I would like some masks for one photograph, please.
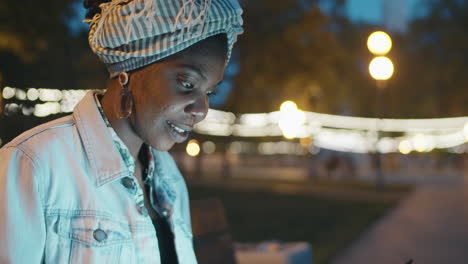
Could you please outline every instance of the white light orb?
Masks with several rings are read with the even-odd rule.
[[[431,137],[420,134],[417,134],[412,140],[414,148],[417,152],[427,152],[432,150],[434,146],[432,145],[434,145]]]
[[[302,125],[306,120],[305,114],[303,111],[299,110],[295,102],[290,101],[286,101],[281,104],[280,111],[280,117],[278,122],[278,126],[279,126],[282,132],[284,137],[288,139],[292,139],[296,137],[301,133]]]
[[[210,141],[206,141],[202,143],[202,150],[207,154],[211,154],[215,152],[216,148],[216,146],[214,142]]]
[[[280,107],[280,112],[289,112],[294,111],[298,109],[297,104],[295,102],[291,101],[288,100],[288,101],[283,102]]]
[[[27,96],[26,97],[26,92],[24,90],[20,89],[16,89],[15,95],[16,99],[21,100],[26,100]]]
[[[464,130],[463,128],[465,137],[465,142],[468,142],[468,122],[466,122],[464,126]]]
[[[382,31],[376,31],[371,34],[368,38],[367,42],[367,46],[370,52],[376,55],[384,55],[388,53],[391,50],[392,46],[392,41],[389,35],[386,33]]]
[[[387,80],[391,78],[394,72],[394,67],[392,62],[389,58],[382,56],[378,56],[380,57],[376,57],[370,62],[369,67],[369,72],[372,77],[376,80]]]
[[[8,86],[3,89],[2,95],[4,99],[10,99],[14,97],[15,95],[15,88],[9,87]]]
[[[34,88],[30,88],[29,90],[28,88],[27,95],[27,99],[30,101],[34,101],[38,99],[39,97],[39,92],[38,90]]]
[[[413,149],[411,142],[407,140],[404,140],[399,143],[398,148],[400,152],[400,153],[405,154],[405,155],[410,153]]]
[[[186,149],[186,153],[190,156],[194,157],[198,155],[199,155],[200,151],[200,146],[197,140],[193,139],[187,143]]]

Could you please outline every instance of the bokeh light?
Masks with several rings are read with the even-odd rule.
[[[39,92],[38,90],[34,88],[30,88],[29,90],[28,88],[27,95],[27,99],[30,101],[34,101],[38,99],[39,97]]]
[[[216,146],[214,142],[210,141],[206,141],[202,143],[202,148],[203,152],[207,154],[211,154],[215,152],[216,148]]]
[[[20,89],[16,89],[15,95],[16,99],[21,100],[22,100],[22,101],[27,99],[26,92],[24,90]]]
[[[34,115],[38,117],[44,117],[52,114],[56,114],[61,112],[61,108],[59,103],[57,102],[46,102],[48,103],[40,104],[36,104],[35,107],[34,111]]]
[[[280,107],[280,112],[286,112],[288,113],[297,110],[298,108],[296,103],[292,101],[288,100],[288,101],[283,102]]]
[[[398,151],[399,149],[400,153],[405,154],[405,155],[410,153],[413,149],[412,150],[412,145],[410,141],[406,140],[404,140],[400,142],[398,146]]]
[[[466,122],[464,126],[464,132],[465,138],[465,142],[468,142],[468,122]]]
[[[5,111],[6,115],[14,115],[18,113],[20,109],[20,106],[18,104],[14,103],[9,103],[11,104],[6,104],[5,107]]]
[[[358,153],[367,153],[376,149],[382,153],[399,152],[402,138],[382,138],[375,147],[375,138],[365,131],[375,131],[375,127],[384,132],[397,132],[406,134],[410,145],[410,150],[429,152],[434,149],[450,149],[468,142],[468,117],[421,119],[380,119],[333,115],[301,111],[293,101],[286,101],[281,110],[268,113],[251,113],[241,114],[237,116],[232,113],[209,109],[208,114],[205,120],[196,125],[195,130],[199,134],[219,136],[259,137],[283,136],[287,138],[299,138],[303,148],[299,151],[288,150],[288,154],[296,154],[307,148],[306,146],[313,136],[313,141],[309,144],[309,149],[326,149]],[[26,91],[26,98],[30,101],[37,101],[36,96],[41,93],[53,100],[61,98],[60,101],[50,101],[39,104],[35,103],[18,104],[6,99],[4,107],[4,115],[9,116],[20,114],[27,116],[33,114],[38,117],[44,117],[54,114],[72,112],[77,102],[90,90],[63,90],[39,88],[33,88],[25,89],[6,86],[2,92],[2,96],[14,100],[18,90]],[[246,144],[242,141],[229,145],[229,152],[234,153],[248,152],[258,147]],[[261,152],[281,153],[286,151],[280,147],[267,144],[261,147]],[[199,146],[208,155],[212,150],[212,143],[204,143]]]
[[[370,62],[369,67],[369,71],[371,76],[376,80],[387,80],[392,77],[392,76],[394,72],[394,67],[392,62],[389,58],[382,56],[380,56],[375,58]]]
[[[281,104],[280,109],[280,118],[278,124],[281,130],[284,137],[288,139],[292,139],[298,136],[301,131],[301,127],[305,122],[305,113],[298,109],[296,104],[291,101],[286,101]]]
[[[388,53],[391,50],[392,46],[392,41],[389,35],[386,33],[382,31],[376,31],[371,34],[368,38],[367,42],[367,46],[370,52],[376,55],[384,55]]]
[[[195,156],[199,155],[200,151],[200,146],[197,140],[193,139],[187,143],[186,152],[189,156],[195,157]]]
[[[63,96],[61,91],[56,89],[39,89],[39,97],[41,101],[49,102],[52,101],[59,101],[61,100]]]
[[[417,152],[428,152],[432,150],[433,148],[433,143],[431,138],[422,134],[417,134],[412,140],[414,148]]]
[[[15,95],[15,89],[11,87],[8,87],[8,86],[3,89],[2,95],[4,99],[10,99],[14,97]]]

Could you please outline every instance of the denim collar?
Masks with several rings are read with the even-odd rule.
[[[96,185],[100,186],[118,179],[122,177],[132,175],[130,169],[124,161],[112,136],[111,132],[99,110],[95,97],[96,91],[90,91],[84,97],[76,106],[73,113],[73,117],[76,123],[79,134],[81,136],[86,153],[91,167],[96,177]],[[149,171],[148,184],[156,188],[155,193],[158,199],[159,205],[155,207],[163,217],[171,217],[177,197],[174,184],[179,181],[183,181],[183,178],[169,153],[156,150],[150,147],[150,151],[153,159],[153,168]]]
[[[73,113],[73,119],[75,120],[78,131],[83,143],[85,151],[92,169],[96,178],[96,185],[101,186],[106,183],[111,182],[117,179],[130,174],[129,170],[125,164],[116,148],[111,135],[99,111],[94,98],[95,91],[89,91],[84,97],[76,106]]]

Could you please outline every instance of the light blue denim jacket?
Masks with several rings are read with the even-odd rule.
[[[89,92],[76,107],[73,114],[42,125],[25,132],[0,149],[0,263],[138,263],[160,263],[157,237],[150,217],[143,213],[131,191],[121,181],[126,177],[133,178],[114,144],[111,136],[99,112],[92,92]],[[153,185],[162,183],[166,191],[174,195],[171,215],[169,221],[175,237],[175,246],[180,264],[188,264],[197,263],[193,248],[188,193],[184,180],[169,153],[152,150],[156,165]],[[134,188],[141,188],[135,181]]]

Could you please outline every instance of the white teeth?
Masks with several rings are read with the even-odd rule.
[[[182,133],[186,132],[184,129],[180,128],[169,122],[168,122],[173,129],[180,133]]]
[[[178,127],[174,126],[174,128],[177,132],[182,133],[186,131]]]

